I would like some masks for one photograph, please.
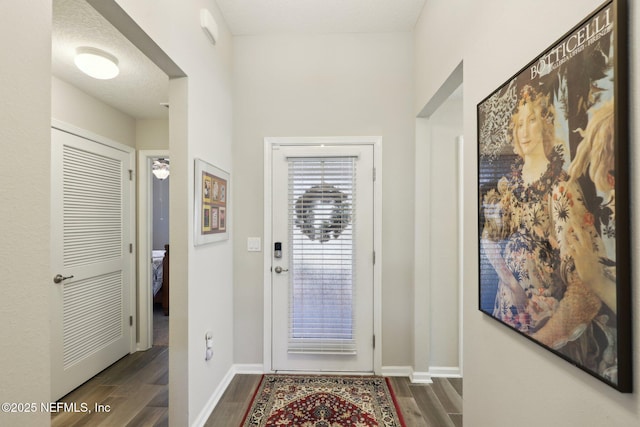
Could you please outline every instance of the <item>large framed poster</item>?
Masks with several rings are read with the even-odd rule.
[[[478,104],[479,263],[479,310],[622,392],[631,392],[631,321],[628,174],[628,146],[626,20],[624,0],[612,0],[605,3]]]

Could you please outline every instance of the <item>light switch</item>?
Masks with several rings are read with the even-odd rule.
[[[247,241],[247,250],[250,252],[260,252],[261,250],[261,238],[259,237],[249,237]]]

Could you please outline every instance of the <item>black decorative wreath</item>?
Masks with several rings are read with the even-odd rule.
[[[346,229],[351,220],[350,210],[350,206],[347,195],[343,193],[332,185],[322,184],[310,188],[303,195],[299,196],[295,204],[296,219],[295,222],[303,234],[307,236],[310,240],[317,240],[323,243],[329,241],[332,235],[335,240]],[[334,205],[329,218],[316,218],[316,208],[321,205]]]

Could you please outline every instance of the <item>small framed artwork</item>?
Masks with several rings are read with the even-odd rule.
[[[211,217],[208,205],[203,208],[202,227],[202,231],[206,233],[206,232],[210,232],[211,228]]]
[[[208,175],[202,176],[203,180],[203,192],[202,199],[203,197],[203,202],[208,203],[210,203],[212,199],[212,176]]]
[[[222,231],[226,230],[226,208],[222,207],[219,210],[219,227]]]
[[[478,149],[479,310],[598,379],[622,392],[632,392],[630,243],[629,202],[627,21],[625,0],[608,0],[477,105]]]
[[[226,224],[227,203],[229,195],[229,173],[222,170],[200,159],[195,159],[195,213],[194,224],[195,232],[194,245],[200,245],[229,239]]]
[[[220,208],[218,207],[211,207],[211,227],[215,229],[219,229],[219,215],[218,213]]]

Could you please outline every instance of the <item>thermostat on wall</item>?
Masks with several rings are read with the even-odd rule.
[[[206,9],[201,9],[200,14],[200,24],[202,28],[212,44],[216,43],[218,36],[218,26],[210,12]]]

